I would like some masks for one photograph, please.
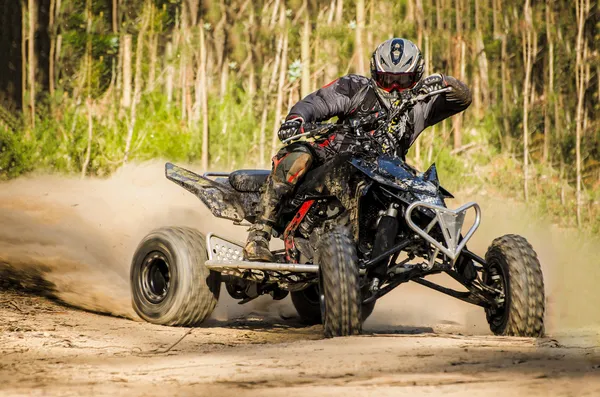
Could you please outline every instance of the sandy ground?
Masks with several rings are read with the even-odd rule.
[[[493,238],[509,232],[524,234],[538,251],[543,268],[547,292],[546,338],[499,338],[489,334],[483,310],[416,285],[404,285],[382,299],[365,325],[364,336],[324,340],[321,327],[302,327],[288,299],[273,303],[267,296],[240,307],[223,293],[212,318],[198,329],[160,327],[139,321],[131,309],[128,279],[129,261],[137,243],[152,228],[167,225],[188,225],[242,239],[245,231],[213,219],[193,196],[163,179],[162,168],[156,164],[126,168],[108,180],[79,180],[43,175],[0,184],[0,395],[203,395],[212,396],[279,395],[302,396],[374,395],[525,396],[537,395],[600,396],[600,317],[597,269],[600,256],[599,242],[570,231],[560,230],[532,217],[515,203],[489,198],[485,192],[477,192],[477,199],[483,206],[484,222],[469,247],[482,255]]]
[[[320,326],[302,327],[293,319],[285,320],[271,312],[250,312],[239,318],[226,321],[211,320],[204,327],[192,329],[164,327],[72,309],[40,297],[5,291],[0,296],[0,358],[0,394],[4,396],[23,395],[111,395],[244,396],[249,395],[334,396],[356,395],[401,396],[443,395],[448,396],[523,396],[542,395],[571,396],[600,396],[600,350],[592,344],[597,335],[589,334],[587,338],[507,338],[476,335],[466,336],[459,326],[444,324],[425,326],[383,326],[367,323],[364,336],[322,340]]]

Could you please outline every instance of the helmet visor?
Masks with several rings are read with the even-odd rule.
[[[378,72],[375,79],[378,86],[384,90],[389,92],[395,89],[399,90],[403,90],[408,89],[413,87],[416,82],[415,80],[416,76],[416,72],[398,73],[392,73]]]

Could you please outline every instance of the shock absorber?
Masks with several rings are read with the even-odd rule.
[[[305,238],[309,238],[310,234],[312,231],[316,221],[319,217],[323,215],[323,207],[322,200],[318,200],[309,210],[300,224],[298,228],[299,233]]]
[[[395,242],[398,231],[399,224],[397,219],[399,206],[395,203],[391,203],[386,212],[383,212],[378,224],[377,230],[371,257],[374,258],[391,248]],[[371,273],[373,277],[370,289],[373,293],[379,289],[380,281],[386,277],[388,264],[389,259],[384,259],[379,262],[374,264]]]

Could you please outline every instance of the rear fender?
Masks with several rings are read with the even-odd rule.
[[[174,182],[195,195],[208,207],[214,216],[231,220],[236,222],[240,222],[244,219],[246,215],[238,193],[233,188],[229,187],[225,184],[217,182],[175,165],[171,163],[165,163],[165,174],[166,178]]]

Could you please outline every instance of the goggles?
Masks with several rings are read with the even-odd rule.
[[[390,92],[395,89],[400,91],[412,88],[415,84],[416,72],[400,73],[392,73],[378,72],[376,76],[375,80],[378,86],[385,91]]]

